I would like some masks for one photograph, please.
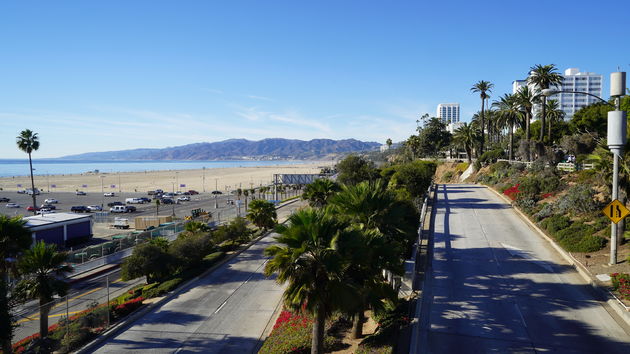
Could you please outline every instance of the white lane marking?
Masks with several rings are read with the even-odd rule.
[[[525,328],[527,328],[527,324],[525,322],[524,317],[517,303],[514,303],[515,308]]]
[[[510,255],[522,258],[545,269],[551,273],[555,273],[553,269],[549,263],[543,260],[538,259],[530,255],[529,252],[523,250],[510,245],[504,244],[505,243],[500,243],[501,246],[505,248]]]
[[[227,300],[223,302],[217,309],[218,310],[215,310],[214,314],[218,313],[222,308],[223,307],[226,305],[227,301]]]

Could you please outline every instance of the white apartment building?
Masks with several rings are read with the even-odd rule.
[[[602,75],[589,72],[580,72],[578,68],[570,68],[565,70],[562,84],[558,87],[553,88],[562,91],[572,91],[585,92],[602,98],[602,91],[603,79]],[[597,98],[583,94],[563,93],[559,93],[549,97],[548,100],[553,99],[557,100],[561,109],[566,113],[565,120],[571,119],[574,113],[581,108],[600,101]]]
[[[459,103],[442,103],[438,104],[436,117],[440,119],[444,123],[448,125],[449,124],[455,123],[460,121],[460,108]]]
[[[580,72],[578,68],[569,68],[564,71],[563,80],[561,85],[550,88],[562,91],[571,91],[586,92],[601,97],[602,93],[603,78],[602,75],[589,72]],[[594,97],[582,94],[564,93],[558,93],[547,98],[547,100],[553,99],[558,101],[560,109],[565,112],[565,120],[571,119],[576,111],[583,107],[600,101]],[[526,80],[515,80],[512,84],[513,94],[528,84]],[[534,119],[537,119],[536,115],[540,108],[537,104],[534,108]],[[531,90],[536,88],[529,85]]]
[[[455,123],[448,124],[446,128],[446,129],[449,133],[454,134],[456,130],[460,128],[465,123],[461,122],[453,122]]]

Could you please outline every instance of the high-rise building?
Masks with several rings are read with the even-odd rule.
[[[436,116],[444,123],[448,125],[449,124],[455,123],[460,121],[460,107],[458,103],[442,103],[437,105],[437,112]]]
[[[562,84],[552,88],[562,91],[572,91],[585,92],[600,97],[602,96],[602,75],[589,72],[580,72],[578,68],[570,68],[564,71]],[[565,113],[565,119],[571,119],[574,113],[581,108],[600,101],[597,98],[583,94],[563,93],[559,93],[549,97],[548,99],[554,99],[558,101],[560,107]]]
[[[602,75],[589,72],[580,72],[578,68],[570,68],[564,71],[563,79],[561,85],[550,88],[561,91],[571,91],[586,92],[601,97],[602,93]],[[547,100],[557,100],[559,104],[559,108],[565,112],[565,120],[571,119],[576,111],[583,107],[600,101],[594,97],[582,94],[564,93],[558,93],[547,98]],[[533,90],[538,88],[528,85],[526,80],[515,80],[512,84],[513,93],[516,93],[522,87],[527,85]],[[540,110],[540,104],[534,107],[534,119],[537,119],[537,114]]]

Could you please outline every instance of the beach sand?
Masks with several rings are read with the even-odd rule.
[[[101,191],[101,181],[104,192],[145,192],[150,190],[161,189],[165,191],[179,190],[183,191],[194,190],[201,192],[210,192],[216,189],[220,191],[227,191],[239,188],[252,188],[272,184],[273,174],[304,174],[319,173],[325,162],[305,162],[304,164],[296,165],[249,167],[221,168],[186,170],[149,171],[143,172],[99,173],[88,173],[63,175],[35,176],[35,188],[48,192],[73,192],[77,190],[96,193]],[[10,177],[0,178],[0,187],[6,191],[14,191],[31,187],[30,176],[23,177]],[[23,187],[16,187],[19,183]],[[184,187],[177,187],[183,183]]]

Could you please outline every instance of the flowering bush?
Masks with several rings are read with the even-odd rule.
[[[126,302],[122,304],[115,306],[113,310],[115,316],[118,318],[124,317],[137,309],[141,306],[144,299],[143,297],[139,297],[134,299],[133,299]]]
[[[512,200],[516,200],[517,196],[517,194],[521,192],[519,189],[520,184],[517,184],[512,187],[506,189],[503,193],[504,194]]]
[[[613,273],[610,275],[613,286],[614,291],[618,291],[622,299],[630,300],[630,274],[626,273]]]
[[[308,315],[283,310],[279,316],[270,335],[264,343],[259,353],[309,353],[311,345],[311,338],[313,319]]]

